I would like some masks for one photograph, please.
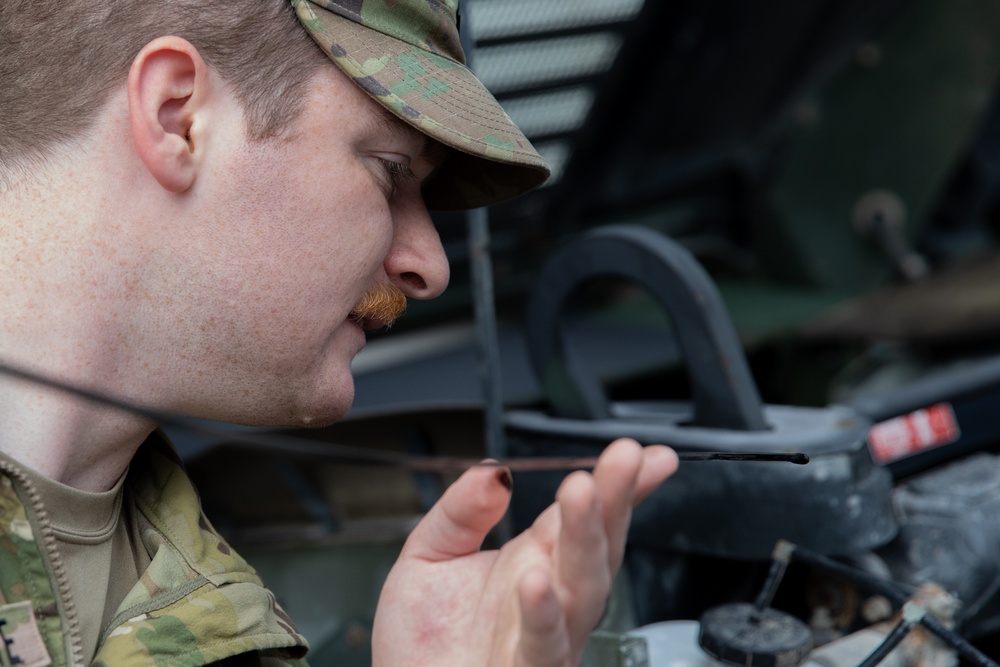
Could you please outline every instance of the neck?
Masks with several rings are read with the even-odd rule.
[[[144,360],[134,344],[136,324],[129,320],[120,304],[131,296],[142,262],[141,256],[124,256],[120,249],[133,246],[123,243],[128,226],[108,213],[121,211],[114,193],[122,175],[111,173],[100,151],[85,143],[77,147],[81,156],[73,165],[54,163],[28,180],[11,179],[0,193],[0,303],[4,304],[0,328],[0,362],[72,386],[87,388],[129,401],[156,400],[138,395],[136,377]],[[49,478],[85,490],[96,491],[109,489],[127,467],[132,455],[155,425],[147,419],[34,382],[0,373],[0,450]],[[112,126],[100,130],[113,133]]]
[[[5,407],[0,419],[0,451],[49,478],[78,489],[97,492],[110,489],[127,468],[134,453],[156,424],[131,413],[87,400],[69,392],[50,388],[32,381],[7,377],[0,381],[0,401]]]

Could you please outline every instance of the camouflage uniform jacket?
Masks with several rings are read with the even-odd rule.
[[[125,487],[135,500],[141,539],[152,560],[136,586],[132,589],[101,636],[93,664],[108,667],[145,665],[194,667],[224,660],[225,665],[299,664],[308,646],[253,570],[212,528],[202,513],[197,495],[170,446],[154,435],[133,458]],[[23,667],[82,665],[84,661],[76,613],[44,508],[31,484],[11,461],[0,458],[0,622],[0,631],[7,640],[7,649],[0,644],[0,665],[17,664]]]

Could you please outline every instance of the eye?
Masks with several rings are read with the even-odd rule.
[[[417,181],[418,179],[412,171],[407,163],[379,157],[378,160],[384,168],[387,177],[386,180],[387,184],[386,195],[388,199],[392,199],[395,195],[398,189],[405,183],[409,181]]]

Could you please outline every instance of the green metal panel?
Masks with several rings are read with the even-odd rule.
[[[912,240],[926,223],[929,210],[992,96],[1000,69],[1000,4],[991,0],[919,0],[906,7],[875,41],[862,45],[853,61],[810,99],[802,101],[789,135],[783,171],[771,198],[772,208],[757,236],[764,265],[777,268],[780,277],[823,287],[861,291],[882,283],[891,275],[892,267],[880,250],[859,235],[852,221],[852,211],[862,197],[876,190],[887,190],[902,199],[906,217],[904,234]]]
[[[645,639],[640,637],[631,637],[626,635],[609,632],[595,631],[590,637],[581,662],[581,667],[650,667],[647,643]]]
[[[332,542],[280,547],[240,547],[241,553],[256,569],[310,643],[309,662],[313,666],[335,665],[339,667],[369,667],[371,663],[370,639],[375,607],[383,584],[402,547],[403,539],[402,535],[397,539],[375,539],[363,542]]]

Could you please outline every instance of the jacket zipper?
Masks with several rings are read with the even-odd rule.
[[[83,667],[84,663],[82,637],[76,608],[71,594],[68,576],[57,548],[55,535],[40,497],[32,483],[21,470],[5,461],[0,460],[0,469],[18,481],[29,502],[29,519],[33,525],[33,530],[37,528],[51,572],[56,584],[57,594],[68,636],[70,665],[74,667]]]

